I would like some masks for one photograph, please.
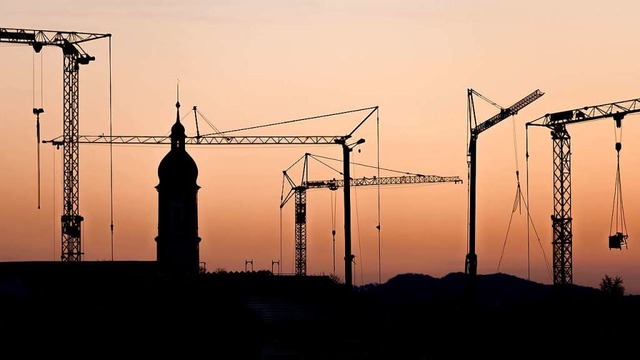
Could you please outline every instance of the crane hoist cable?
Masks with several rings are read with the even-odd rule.
[[[361,237],[360,222],[358,202],[358,191],[357,187],[354,187],[354,201],[356,217],[356,225],[358,237],[358,249],[361,259],[363,258],[362,245]],[[364,284],[363,273],[363,262],[364,261],[360,260],[360,266],[361,284]],[[351,164],[352,169],[351,172],[354,178],[356,177],[355,170],[355,164]],[[354,257],[354,267],[355,265],[355,255]],[[360,151],[360,149],[357,150]]]
[[[336,218],[336,205],[337,207],[336,193],[332,191],[331,193],[330,191],[331,207],[331,214],[332,232],[331,230],[332,238],[332,249],[333,269],[333,273],[335,276],[336,271],[335,252],[335,238],[336,232],[335,228]]]
[[[522,195],[519,174],[519,164],[517,152],[517,138],[515,126],[515,119],[512,118],[513,139],[514,147],[514,152],[516,183],[516,190],[514,202],[511,213],[505,236],[503,243],[501,254],[498,262],[497,269],[498,273],[500,271],[500,267],[504,254],[513,218],[516,211],[521,214]]]
[[[530,213],[529,188],[529,144],[528,127],[525,127],[525,151],[526,173],[527,182],[526,189],[526,196],[525,207],[527,215],[527,254],[528,258],[527,263],[528,272],[527,279],[530,279],[530,258],[529,254],[530,242],[530,228],[532,228],[536,237],[538,243],[540,247],[550,280],[553,277],[551,267],[548,260],[539,236],[534,224]]]
[[[283,239],[283,218],[282,214],[283,210],[281,206],[280,208],[279,215],[279,248],[279,264],[278,269],[279,275],[281,272],[282,261]],[[281,194],[281,198],[280,202],[282,203],[284,196],[285,179],[283,178]]]
[[[549,276],[551,277],[551,269],[539,236],[532,219],[530,213],[529,209],[528,202],[525,198],[521,190],[519,179],[519,175],[516,171],[517,182],[516,199],[515,199],[504,242],[503,243],[502,252],[498,263],[497,270],[499,273],[501,262],[503,258],[504,253],[506,246],[506,242],[508,238],[510,229],[512,223],[513,215],[520,206],[521,203],[524,203],[525,208],[527,216],[527,222],[532,227],[541,250]],[[530,279],[530,268],[529,251],[527,249],[528,265],[528,272],[527,279]],[[529,225],[527,231],[527,245],[529,242]],[[527,184],[527,195],[528,193],[528,182]],[[529,249],[529,245],[526,248]]]
[[[43,107],[43,64],[42,53],[38,54],[40,61],[40,70],[39,74],[40,84],[40,101],[39,106],[36,106],[36,53],[34,52],[32,56],[32,96],[33,114],[36,115],[36,142],[37,140],[36,148],[37,156],[36,154],[37,170],[37,209],[41,209],[41,171],[40,148],[41,141],[40,132],[40,114],[44,112]]]
[[[381,204],[380,187],[380,183],[378,183],[377,188],[377,226],[376,224],[378,243],[378,283],[382,283],[381,276]],[[377,174],[378,178],[380,178],[380,127],[379,110],[376,114],[376,152],[377,162],[376,166]]]
[[[56,152],[57,148],[52,146],[52,153],[53,157],[52,166],[52,235],[53,253],[52,260],[55,261],[56,257],[56,244],[57,224],[56,207],[57,209],[56,200],[56,165],[55,167],[56,159]]]
[[[516,182],[516,190],[514,202],[506,233],[497,267],[497,271],[500,272],[500,267],[504,254],[512,223],[513,216],[517,210],[520,215],[522,213],[521,208],[523,202],[527,211],[527,224],[531,223],[541,248],[549,274],[551,274],[547,259],[539,237],[531,219],[529,211],[528,202],[526,201],[522,192],[519,174],[519,164],[517,152],[517,137],[515,127],[515,120],[512,119],[513,128],[514,150],[514,155],[516,171],[515,170]],[[527,263],[528,265],[527,278],[530,279],[530,266],[529,245],[527,245]],[[527,229],[527,244],[529,244],[529,226]],[[527,166],[528,168],[528,149],[526,152]],[[526,142],[528,145],[528,136]]]
[[[110,234],[111,256],[111,261],[114,261],[114,204],[113,197],[114,199],[113,182],[113,142],[109,143],[110,185]],[[109,44],[108,48],[109,56],[109,64],[108,62],[109,70],[109,134],[111,138],[113,135],[113,108],[112,63],[112,42],[111,37],[108,38]]]
[[[609,248],[622,249],[623,245],[627,249],[627,243],[626,241],[628,237],[622,196],[622,189],[620,171],[620,151],[622,147],[622,131],[621,118],[614,117],[615,123],[615,134],[616,142],[615,146],[617,163],[616,168],[616,176],[615,181],[613,203],[611,217],[609,241]]]
[[[37,108],[33,107],[33,114],[36,115],[36,142],[37,140],[36,149],[37,153],[36,157],[37,165],[37,209],[41,209],[41,177],[40,172],[41,174],[40,167],[41,169],[40,162],[41,164],[40,157],[40,145],[41,141],[40,132],[40,114],[45,111],[41,108]]]

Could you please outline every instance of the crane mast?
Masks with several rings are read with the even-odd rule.
[[[326,188],[334,191],[345,186],[345,179],[317,180],[308,180],[308,163],[306,157],[303,172],[303,179],[300,185],[296,185],[286,171],[283,172],[283,176],[291,186],[289,193],[281,200],[280,209],[294,196],[295,202],[295,213],[294,217],[295,227],[295,275],[306,276],[307,265],[306,256],[307,241],[306,220],[306,191],[309,189],[315,189]],[[443,183],[447,182],[462,183],[462,179],[457,176],[419,175],[388,176],[390,177],[372,177],[352,178],[348,181],[350,186],[399,185],[406,184]]]
[[[465,259],[465,273],[469,276],[472,292],[474,286],[477,273],[477,257],[475,249],[476,215],[476,185],[477,163],[477,144],[478,136],[483,132],[496,125],[507,118],[515,115],[521,110],[545,94],[539,90],[536,90],[531,93],[507,108],[501,108],[499,113],[479,124],[477,123],[475,115],[474,95],[479,96],[496,106],[498,105],[488,100],[472,89],[468,89],[467,94],[468,99],[469,133],[469,144],[467,156],[469,171],[469,234],[468,253]]]
[[[570,136],[566,126],[572,124],[607,118],[613,118],[619,128],[622,120],[628,114],[640,112],[640,98],[580,108],[547,114],[541,117],[526,123],[526,129],[530,126],[546,127],[550,129],[553,145],[553,203],[554,209],[551,218],[552,222],[553,272],[553,281],[554,285],[573,284],[572,246],[573,238],[571,208],[571,149]]]
[[[34,51],[40,52],[43,46],[56,46],[62,49],[63,55],[63,117],[62,136],[57,144],[63,146],[63,191],[61,223],[61,248],[61,261],[81,261],[83,253],[81,246],[81,224],[83,220],[79,210],[79,112],[79,71],[80,65],[87,65],[96,58],[89,55],[80,47],[80,43],[112,36],[107,34],[26,29],[0,28],[0,42],[29,45],[33,47]]]

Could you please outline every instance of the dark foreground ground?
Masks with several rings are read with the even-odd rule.
[[[265,272],[231,273],[205,273],[185,278],[158,273],[155,262],[83,262],[77,263],[21,262],[0,264],[0,353],[27,358],[41,354],[89,358],[126,357],[166,357],[218,359],[458,359],[471,357],[497,359],[613,358],[618,355],[636,353],[640,337],[640,299],[636,296],[610,296],[596,289],[571,285],[563,288],[535,283],[505,274],[478,275],[474,296],[469,295],[468,279],[463,273],[453,273],[439,279],[419,274],[399,275],[385,283],[349,289],[327,276],[280,276]]]

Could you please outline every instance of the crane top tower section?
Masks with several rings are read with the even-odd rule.
[[[95,60],[95,57],[89,55],[81,48],[79,44],[84,42],[112,36],[108,34],[80,32],[44,30],[8,28],[0,28],[0,42],[11,43],[22,43],[33,47],[34,51],[39,53],[43,46],[56,46],[62,49],[64,55],[76,55],[79,64],[87,64],[91,61]]]
[[[79,213],[79,148],[78,144],[79,130],[79,71],[80,65],[85,65],[96,59],[84,51],[80,45],[80,43],[112,36],[108,34],[26,29],[0,28],[0,43],[24,44],[32,47],[37,54],[45,46],[55,46],[61,48],[63,53],[63,107],[62,140],[55,145],[63,145],[63,207],[61,219],[62,241],[62,248],[61,255],[62,261],[81,261],[82,256],[81,243],[81,225],[83,218]]]

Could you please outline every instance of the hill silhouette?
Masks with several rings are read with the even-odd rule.
[[[91,262],[73,263],[30,262],[26,263],[0,263],[0,317],[3,322],[5,351],[18,350],[25,355],[52,347],[71,346],[76,351],[99,351],[101,356],[120,355],[162,356],[171,353],[185,357],[205,355],[217,359],[456,359],[471,356],[498,359],[586,354],[614,355],[633,350],[640,303],[638,296],[610,296],[597,289],[573,285],[561,287],[536,283],[503,273],[478,275],[475,295],[470,298],[465,273],[452,273],[440,278],[422,274],[400,274],[381,284],[370,284],[350,289],[328,276],[294,276],[274,275],[267,271],[202,273],[195,276],[177,276],[159,272],[154,262]]]

